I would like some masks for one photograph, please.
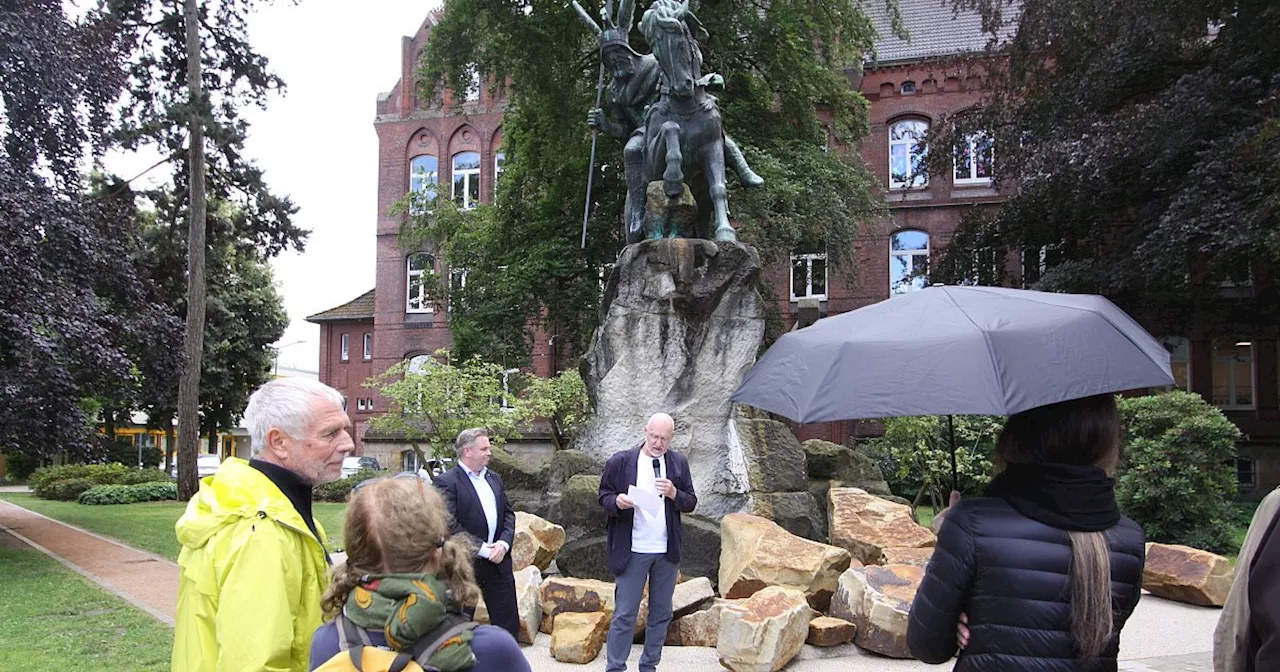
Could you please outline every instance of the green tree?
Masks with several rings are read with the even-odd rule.
[[[1236,493],[1235,475],[1232,459],[1235,455],[1235,443],[1241,436],[1239,429],[1198,395],[1176,390],[1168,393],[1134,398],[1119,398],[1119,407],[1126,426],[1125,454],[1117,476],[1117,500],[1123,512],[1142,525],[1151,541],[1182,544],[1217,552],[1231,551],[1232,501]]]
[[[406,360],[365,382],[365,387],[376,390],[384,397],[392,401],[392,408],[369,421],[372,429],[399,437],[411,443],[421,462],[428,455],[442,457],[452,454],[454,440],[461,430],[476,427],[486,427],[493,444],[500,445],[506,438],[519,438],[518,426],[529,418],[528,411],[503,384],[504,367],[473,357],[458,363],[451,362],[449,350],[439,350],[419,370],[411,371]]]
[[[996,174],[1011,196],[1000,210],[977,213],[959,230],[940,262],[937,279],[954,283],[972,276],[976,259],[993,276],[985,282],[1007,281],[1005,265],[989,263],[1021,252],[1026,283],[1045,290],[1103,293],[1139,316],[1150,328],[1185,334],[1191,324],[1208,328],[1232,322],[1276,323],[1280,303],[1268,278],[1280,252],[1280,102],[1277,92],[1280,52],[1272,44],[1280,26],[1280,8],[1268,0],[1183,2],[1034,0],[1022,3],[1015,37],[981,64],[990,71],[983,103],[935,126],[930,141],[934,147],[955,147],[969,134],[981,132],[995,139]],[[953,0],[953,6],[979,8],[993,32],[1010,19],[1005,0]],[[1222,284],[1247,282],[1256,277],[1254,297],[1234,300],[1222,293]],[[950,171],[951,151],[930,153],[934,171]]]
[[[585,384],[577,369],[568,369],[551,378],[530,377],[529,383],[522,395],[522,399],[534,416],[546,418],[551,428],[551,436],[556,450],[563,450],[571,446],[579,431],[591,417],[592,411]]]
[[[549,0],[450,0],[424,51],[419,74],[425,100],[432,100],[443,87],[461,92],[474,68],[497,85],[508,82],[509,101],[503,128],[506,159],[495,208],[481,207],[455,218],[435,213],[410,219],[408,228],[439,246],[451,268],[468,268],[464,298],[449,318],[458,354],[478,354],[508,366],[527,365],[532,343],[524,325],[535,320],[576,354],[584,351],[596,324],[604,277],[623,243],[620,224],[623,201],[622,142],[600,136],[587,249],[580,250],[579,230],[591,142],[584,115],[593,105],[599,60],[597,42],[565,3]],[[867,103],[848,83],[847,69],[859,67],[875,33],[857,3],[846,0],[819,3],[785,0],[763,4],[739,1],[708,3],[695,9],[712,37],[703,47],[704,71],[724,74],[727,88],[720,97],[726,125],[766,184],[757,190],[741,190],[732,179],[730,200],[741,240],[756,246],[765,260],[779,260],[798,247],[826,248],[835,267],[848,274],[854,272],[854,241],[862,223],[884,212],[872,178],[857,155],[826,151],[828,141],[852,145],[867,132]]]
[[[887,482],[895,493],[912,498],[914,506],[927,499],[936,511],[945,506],[952,487],[950,436],[946,416],[888,417],[885,421],[885,435],[868,442],[870,454],[879,464]],[[966,496],[980,495],[983,487],[990,481],[996,439],[1003,424],[1003,419],[995,416],[952,416],[956,445],[957,487]]]

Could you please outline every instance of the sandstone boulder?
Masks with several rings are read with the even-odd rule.
[[[692,646],[717,647],[721,613],[724,607],[744,602],[746,600],[728,600],[716,597],[708,608],[676,618],[669,624],[665,644],[675,646]]]
[[[594,580],[559,577],[549,577],[541,583],[539,597],[540,608],[542,612],[541,628],[543,632],[552,632],[555,617],[562,613],[585,613],[602,612],[611,616],[614,609],[614,584]]]
[[[856,627],[855,643],[861,648],[894,658],[911,658],[906,638],[909,611],[916,592],[923,577],[923,570],[919,567],[907,565],[853,567],[840,576],[839,585],[831,603],[830,616],[852,622]]]
[[[514,542],[511,552],[513,568],[517,572],[531,565],[536,566],[541,572],[546,570],[564,544],[565,538],[564,528],[532,514],[517,510]]]
[[[558,661],[571,663],[584,664],[592,662],[598,655],[606,639],[610,621],[610,614],[601,612],[579,613],[566,612],[557,615],[554,620],[554,630],[551,637],[550,648],[552,656]]]
[[[561,574],[571,577],[604,581],[612,581],[614,577],[607,563],[606,538],[602,533],[601,535],[586,537],[565,544],[557,555],[556,564]]]
[[[548,465],[547,489],[549,494],[554,495],[561,494],[569,479],[577,475],[598,475],[602,473],[604,460],[575,449],[555,451]]]
[[[864,564],[877,564],[881,562],[884,548],[914,548],[931,547],[936,544],[936,537],[931,531],[921,526],[912,519],[910,507],[891,502],[856,488],[832,488],[828,495],[828,518],[832,545],[849,550],[853,558]]]
[[[828,647],[846,643],[853,639],[856,632],[856,626],[850,622],[837,618],[822,616],[810,620],[808,635],[806,639],[806,643],[821,647]]]
[[[683,537],[683,547],[681,565],[681,572],[685,577],[700,576],[707,577],[714,583],[718,581],[721,551],[721,531],[719,523],[696,516],[684,515],[682,519]]]
[[[808,480],[805,453],[791,429],[782,423],[774,420],[738,418],[736,422],[737,432],[744,451],[751,493],[807,492]]]
[[[784,529],[798,536],[815,541],[826,539],[825,515],[821,514],[818,502],[810,492],[795,492],[751,493],[752,508],[751,513],[772,520]]]
[[[714,602],[715,594],[710,580],[705,577],[697,577],[677,584],[673,593],[672,604],[673,620],[704,609]]]
[[[542,580],[542,576],[537,566],[531,565],[515,573],[517,606],[520,628],[517,640],[526,644],[532,644],[540,628],[541,620],[541,613],[540,591]]]
[[[840,574],[850,565],[850,554],[845,550],[801,538],[784,530],[774,522],[748,514],[730,514],[721,521],[722,539],[719,589],[722,596],[728,598],[749,597],[767,586],[783,586],[797,589],[804,593],[812,606],[821,611],[826,611]]]
[[[799,653],[806,639],[811,612],[805,594],[795,589],[772,586],[761,590],[739,604],[722,609],[717,649],[721,665],[735,672],[777,672]]]
[[[1234,574],[1230,561],[1225,557],[1186,546],[1146,543],[1146,562],[1143,574],[1143,587],[1154,595],[1168,599],[1203,606],[1215,606],[1220,607],[1224,605],[1233,580]]]
[[[876,495],[893,495],[879,467],[874,460],[861,450],[857,450],[838,444],[818,439],[811,439],[801,444],[805,454],[809,478],[826,481],[834,480],[839,482],[841,487],[855,487]]]
[[[550,521],[565,528],[566,543],[571,543],[580,539],[603,534],[608,517],[598,502],[600,475],[578,474],[569,478],[559,498],[549,505],[545,517]]]
[[[914,565],[922,568],[926,567],[934,552],[934,547],[918,548],[895,548],[883,548],[883,564],[887,565],[896,564]]]
[[[540,515],[545,513],[542,501],[548,474],[546,467],[534,468],[500,447],[495,446],[492,450],[492,456],[488,467],[501,477],[513,509],[521,510]]]

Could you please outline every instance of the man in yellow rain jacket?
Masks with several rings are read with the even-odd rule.
[[[311,636],[322,621],[320,598],[329,578],[324,530],[312,519],[311,487],[340,477],[342,460],[354,449],[341,394],[315,380],[288,378],[269,381],[251,396],[244,418],[251,435],[253,458],[249,461],[229,457],[214,475],[204,479],[175,528],[183,547],[179,559],[181,573],[172,664],[173,672],[307,671]]]

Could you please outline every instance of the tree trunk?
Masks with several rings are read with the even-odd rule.
[[[185,501],[195,494],[198,486],[196,456],[200,433],[198,413],[206,301],[205,255],[206,215],[204,132],[204,100],[201,81],[201,53],[198,0],[185,0],[184,11],[187,53],[187,75],[190,105],[188,166],[190,175],[189,182],[188,280],[184,367],[179,386],[178,421],[178,499]]]

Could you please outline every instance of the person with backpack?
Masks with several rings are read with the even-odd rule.
[[[472,623],[461,611],[476,604],[479,598],[472,561],[476,551],[464,534],[447,537],[449,526],[447,510],[441,497],[428,481],[408,473],[364,482],[351,492],[344,525],[347,560],[336,567],[322,603],[327,622],[314,632],[310,656],[310,670],[322,672],[421,672],[532,672],[515,639],[502,627]]]
[[[949,509],[938,531],[937,545],[911,607],[906,638],[912,655],[925,663],[940,664],[959,653],[954,672],[1115,672],[1121,630],[1139,602],[1145,559],[1145,531],[1118,511],[1113,476],[1121,451],[1121,423],[1113,395],[1105,394],[1033,408],[1009,417],[996,443],[996,462],[1001,470],[982,497],[959,501]]]

